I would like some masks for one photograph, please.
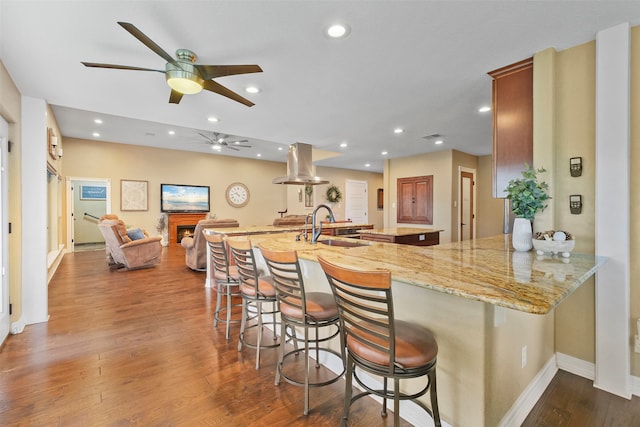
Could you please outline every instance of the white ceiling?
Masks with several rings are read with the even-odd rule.
[[[92,132],[100,132],[99,140],[205,152],[212,152],[198,132],[231,134],[249,139],[253,148],[240,151],[222,150],[223,154],[286,162],[286,146],[298,141],[342,155],[314,162],[319,165],[382,172],[383,159],[409,156],[433,151],[455,149],[476,155],[491,153],[491,114],[478,114],[478,107],[491,103],[491,82],[486,72],[523,59],[551,46],[560,50],[595,39],[596,32],[623,22],[640,25],[640,1],[268,1],[56,1],[0,0],[0,57],[22,95],[44,99],[52,106],[63,136],[93,139]],[[216,80],[257,104],[250,108],[211,92],[184,96],[180,105],[168,104],[169,89],[161,73],[86,68],[79,62],[86,61],[163,69],[166,62],[118,25],[118,21],[130,22],[172,55],[180,47],[196,52],[200,64],[259,64],[264,73],[223,77]],[[325,28],[336,21],[350,25],[349,37],[336,41],[324,35]],[[422,137],[436,133],[444,135],[444,144],[437,146]],[[259,94],[246,94],[243,89],[252,83],[262,89]],[[402,135],[393,134],[395,126],[406,129]],[[209,115],[221,119],[217,124],[207,121]],[[94,118],[102,118],[103,125],[94,125]],[[346,150],[338,145],[347,142]]]

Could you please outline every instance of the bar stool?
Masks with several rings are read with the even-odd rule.
[[[239,274],[236,266],[229,264],[229,257],[223,234],[211,234],[203,233],[210,250],[211,264],[213,268],[213,275],[216,282],[217,297],[214,318],[214,327],[217,327],[219,321],[226,322],[226,339],[229,340],[230,334],[230,324],[240,322],[240,320],[231,320],[231,308],[242,304],[232,304],[232,298],[241,296],[239,289]],[[221,306],[221,299],[223,295],[226,296],[226,306]],[[220,319],[220,313],[226,311],[226,318]]]
[[[383,397],[382,416],[386,416],[386,399],[394,399],[394,426],[399,425],[399,400],[411,400],[427,411],[433,419],[435,426],[441,426],[437,400],[436,379],[436,362],[438,347],[433,334],[427,329],[409,322],[395,320],[391,288],[391,273],[385,270],[358,271],[340,267],[318,256],[318,260],[328,279],[338,306],[342,336],[346,339],[347,357],[346,388],[342,425],[346,425],[351,404],[361,397],[372,394]],[[407,394],[400,391],[400,380],[415,378],[427,376],[424,388],[413,394]],[[378,389],[366,384],[358,375],[358,369],[383,378],[383,389]],[[365,391],[352,398],[352,377]],[[431,409],[417,399],[430,390]],[[387,384],[389,378],[393,380],[393,390],[389,390]]]
[[[278,337],[276,333],[276,315],[279,311],[277,302],[275,286],[271,277],[261,275],[258,271],[252,246],[249,239],[238,239],[230,238],[227,242],[239,273],[240,284],[239,288],[242,299],[242,316],[238,347],[238,351],[242,350],[243,345],[256,349],[256,369],[260,368],[260,349],[265,348],[275,348],[279,346]],[[272,316],[273,328],[273,344],[262,344],[263,318],[264,314]],[[257,327],[257,338],[254,344],[245,339],[245,331]],[[272,303],[272,309],[268,311],[263,310],[263,304]],[[247,322],[255,319],[257,323],[247,327]]]
[[[306,292],[296,251],[276,251],[270,250],[261,245],[259,247],[268,267],[274,282],[281,315],[280,351],[275,380],[275,385],[279,385],[281,377],[291,384],[304,386],[304,416],[309,414],[309,388],[329,385],[340,379],[344,373],[344,369],[338,374],[324,380],[310,380],[309,363],[310,350],[315,352],[315,368],[320,369],[320,351],[330,353],[340,358],[344,364],[344,346],[340,346],[341,354],[327,347],[321,347],[322,344],[340,335],[338,308],[332,294],[323,292]],[[291,356],[297,356],[300,352],[297,346],[299,342],[304,344],[304,380],[295,379],[292,374],[285,374],[283,368],[284,362]],[[293,341],[294,349],[286,353],[285,345],[287,341]],[[296,328],[302,329],[305,337],[299,338],[296,334]],[[320,335],[320,328],[329,328],[329,332]],[[310,329],[314,331],[310,338]]]

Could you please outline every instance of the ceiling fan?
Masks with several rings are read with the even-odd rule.
[[[165,74],[167,82],[171,89],[169,103],[179,104],[184,94],[193,94],[198,93],[203,89],[214,92],[250,107],[255,104],[211,79],[224,76],[262,72],[261,68],[257,65],[204,65],[196,64],[197,55],[188,49],[177,49],[175,59],[132,24],[124,22],[118,22],[118,24],[167,62],[164,70],[153,69],[130,66],[85,62],[81,63],[87,67],[159,72]]]
[[[206,143],[212,146],[213,149],[217,149],[219,150],[223,147],[237,151],[240,151],[239,148],[253,148],[249,145],[243,145],[249,141],[247,139],[231,141],[229,135],[224,135],[214,132],[212,138],[202,133],[199,133],[202,137],[206,139]]]

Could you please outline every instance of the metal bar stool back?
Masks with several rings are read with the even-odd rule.
[[[411,400],[430,413],[436,427],[441,425],[437,400],[436,379],[436,362],[438,347],[433,334],[427,328],[408,322],[395,320],[391,287],[391,273],[385,270],[359,271],[340,267],[318,256],[319,261],[328,279],[339,310],[341,329],[347,349],[347,363],[345,401],[342,424],[346,425],[350,407],[353,402],[364,396],[373,394],[383,398],[382,416],[386,416],[387,399],[393,400],[394,426],[399,425],[399,400]],[[420,391],[410,394],[403,393],[400,388],[400,380],[426,377],[425,385]],[[382,389],[367,383],[358,375],[358,369],[383,379]],[[365,391],[352,398],[352,377]],[[427,393],[430,390],[431,409],[417,398]],[[393,389],[389,389],[387,381],[393,380]]]
[[[276,316],[279,311],[276,296],[276,292],[272,278],[261,274],[257,267],[252,245],[249,239],[228,238],[227,242],[239,274],[240,284],[240,291],[242,298],[242,316],[238,347],[238,351],[242,350],[243,345],[256,349],[256,369],[260,368],[260,349],[265,348],[275,348],[279,346],[276,328],[277,322]],[[272,316],[273,343],[263,343],[263,314]],[[247,339],[246,333],[255,328],[257,332],[255,341]],[[271,309],[265,311],[263,304],[271,304]],[[254,324],[248,326],[247,322],[257,320]]]
[[[226,323],[226,339],[229,340],[230,334],[230,324],[234,322],[238,322],[241,320],[232,320],[231,315],[232,307],[242,305],[240,304],[232,304],[232,297],[240,297],[239,286],[239,274],[236,266],[229,264],[229,256],[227,246],[225,243],[225,236],[221,234],[209,234],[203,232],[209,248],[211,260],[211,265],[213,268],[213,275],[216,282],[216,291],[217,295],[216,302],[216,307],[214,315],[214,328],[220,320]],[[222,306],[221,301],[222,296],[226,296],[226,306]],[[226,318],[221,319],[220,316],[222,311],[226,311]]]
[[[304,281],[296,251],[274,251],[260,245],[260,249],[274,282],[281,315],[281,347],[274,384],[279,385],[281,377],[291,384],[304,386],[304,416],[309,414],[309,388],[323,386],[334,383],[342,377],[345,368],[338,374],[327,375],[319,371],[321,351],[325,357],[331,354],[337,357],[344,367],[344,345],[340,346],[340,353],[323,344],[340,335],[338,310],[333,294],[325,292],[306,292]],[[304,378],[302,379],[292,370],[288,371],[285,366],[285,362],[288,358],[292,366],[297,359],[290,360],[290,356],[296,356],[300,353],[298,342],[304,343]],[[315,356],[315,369],[312,380],[310,379],[309,362],[310,350]],[[285,346],[287,341],[293,341],[294,349],[287,352]],[[296,329],[303,329],[304,338],[296,336]]]

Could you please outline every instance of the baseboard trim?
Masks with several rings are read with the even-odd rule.
[[[556,353],[558,368],[581,377],[589,379],[593,381],[595,378],[595,364],[590,362],[585,361],[562,353]]]
[[[558,369],[556,355],[553,355],[533,379],[518,398],[512,407],[505,415],[498,425],[501,427],[507,427],[521,425],[542,395],[552,380]]]

